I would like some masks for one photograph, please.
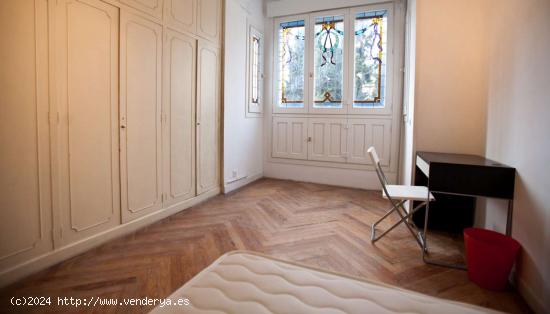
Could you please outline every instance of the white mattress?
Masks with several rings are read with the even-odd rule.
[[[172,294],[169,298],[173,304],[179,299],[187,299],[190,305],[173,305],[158,306],[150,313],[331,313],[483,313],[498,313],[491,310],[470,305],[449,301],[382,284],[311,268],[283,261],[253,252],[235,251],[222,256],[213,263]]]

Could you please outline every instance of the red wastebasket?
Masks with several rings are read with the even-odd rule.
[[[483,288],[493,290],[502,290],[506,288],[509,275],[520,248],[520,244],[511,237],[489,230],[474,228],[468,228],[464,230],[464,239],[468,272],[469,279]]]

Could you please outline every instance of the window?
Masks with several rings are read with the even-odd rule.
[[[252,117],[261,115],[262,110],[262,103],[263,65],[262,61],[263,55],[263,35],[254,27],[250,25],[248,48],[249,46],[248,59],[248,102],[247,115]]]
[[[278,35],[279,41],[278,45],[279,49],[279,54],[278,61],[279,67],[278,90],[279,95],[278,103],[279,107],[286,108],[300,108],[304,107],[305,83],[304,77],[305,63],[305,20],[299,20],[297,21],[284,22],[279,24]]]
[[[259,81],[260,75],[259,70],[260,50],[259,52],[260,46],[260,38],[253,35],[252,38],[251,47],[251,102],[255,104],[259,104]]]
[[[384,94],[386,66],[386,47],[387,37],[386,33],[387,25],[387,11],[373,11],[356,13],[354,21],[354,86],[353,107],[384,107]]]
[[[314,100],[313,105],[316,109],[325,107],[332,108],[341,108],[343,96],[344,38],[344,16],[330,16],[328,17],[319,17],[315,18],[314,33],[313,35],[314,39]]]
[[[391,106],[386,95],[391,92],[391,78],[392,60],[388,52],[392,49],[391,24],[393,4],[382,4],[365,7],[336,10],[277,19],[275,23],[275,50],[275,100],[274,112],[281,112],[341,114],[391,114]]]

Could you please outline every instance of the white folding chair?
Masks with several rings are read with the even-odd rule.
[[[428,188],[424,186],[389,185],[380,164],[380,160],[374,147],[369,147],[368,152],[373,162],[378,177],[382,186],[383,192],[383,197],[388,199],[392,203],[392,207],[388,212],[372,225],[371,240],[374,243],[380,239],[400,224],[404,223],[419,245],[424,251],[427,249],[426,242],[422,233],[418,231],[414,223],[410,219],[414,213],[429,202],[435,199],[430,192],[428,199]],[[399,213],[400,219],[389,228],[377,236],[376,233],[376,226],[389,216],[393,212]],[[408,213],[403,204],[407,201],[419,201],[422,202]]]

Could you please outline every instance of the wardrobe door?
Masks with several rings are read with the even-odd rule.
[[[198,0],[197,11],[197,35],[198,35],[215,43],[219,42],[221,38],[222,8],[222,0]]]
[[[196,13],[197,1],[201,0],[165,0],[165,20],[168,26],[178,30],[185,31],[195,34],[196,30]]]
[[[215,188],[219,186],[219,154],[220,150],[219,137],[220,130],[219,126],[220,98],[220,50],[202,41],[199,41],[197,68],[198,73],[197,78],[197,149],[197,195]]]
[[[56,233],[56,237],[62,245],[84,238],[108,229],[120,223],[118,128],[118,24],[119,13],[118,8],[97,0],[58,0],[55,5],[54,24],[55,29],[53,41],[55,58],[55,66],[53,76],[56,88],[55,103],[59,116],[59,120],[55,135],[56,146],[55,177],[55,208],[59,208],[61,233]]]
[[[308,128],[308,136],[310,140],[308,143],[308,160],[339,162],[346,162],[348,140],[347,123],[347,118],[310,118]]]
[[[162,18],[163,3],[162,0],[119,0],[123,3],[129,6],[151,15],[157,18]]]
[[[274,116],[272,122],[272,157],[277,158],[285,158],[306,160],[308,156],[308,119],[304,118],[281,116]]]
[[[0,163],[0,273],[12,266],[53,249],[51,231],[50,162],[48,119],[48,82],[47,4],[47,0],[0,0]]]
[[[195,118],[196,40],[175,31],[166,30],[165,34],[163,80],[163,109],[165,120],[163,127],[163,142],[165,206],[180,202],[195,196]]]
[[[380,158],[380,162],[382,166],[390,166],[391,136],[391,119],[357,119],[353,118],[348,120],[348,151],[349,149],[347,161],[349,163],[364,164],[371,164],[372,162],[368,153],[368,148],[374,146]]]
[[[138,16],[122,11],[121,16],[121,52],[120,81],[121,139],[122,221],[126,222],[161,209],[162,204],[161,195],[162,191],[161,180],[161,81],[162,27]]]

